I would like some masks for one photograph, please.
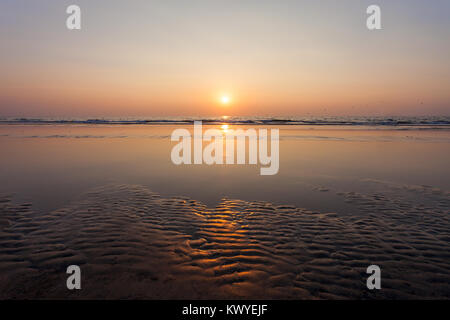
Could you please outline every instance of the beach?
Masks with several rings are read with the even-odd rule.
[[[33,123],[19,122],[0,124],[0,168],[0,299],[270,299],[448,299],[450,295],[450,175],[448,170],[450,131],[447,125],[375,125],[339,123],[323,124],[228,122],[227,128],[279,128],[280,160],[278,175],[261,176],[257,165],[174,165],[170,159],[172,131],[180,127],[191,130],[192,123],[67,123],[63,122]],[[69,291],[66,287],[66,267],[74,264],[80,266],[83,275],[82,290]],[[366,268],[371,265],[381,266],[383,290],[368,290]],[[207,127],[223,130],[223,124],[210,122]]]

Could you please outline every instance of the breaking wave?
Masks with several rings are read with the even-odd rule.
[[[407,127],[411,126],[418,127],[426,127],[431,126],[446,127],[450,126],[450,116],[442,116],[440,117],[300,117],[296,118],[292,117],[281,118],[263,117],[190,117],[181,118],[179,117],[157,118],[124,118],[79,119],[57,118],[0,118],[0,124],[22,124],[45,125],[59,124],[92,125],[154,125],[169,124],[173,125],[182,124],[190,124],[196,121],[201,121],[205,124],[216,124],[257,125],[298,125],[331,126],[372,126],[395,127]]]

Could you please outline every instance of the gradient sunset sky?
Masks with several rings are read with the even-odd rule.
[[[299,116],[318,115],[450,115],[450,0],[360,1],[214,0],[152,1],[86,0],[56,1],[2,0],[0,4],[0,116],[47,117],[91,117],[251,115]],[[369,31],[366,27],[366,7],[377,3],[382,9],[382,31]],[[82,8],[82,31],[66,30],[66,7],[75,3]],[[222,95],[229,95],[231,103],[225,106],[219,102]]]

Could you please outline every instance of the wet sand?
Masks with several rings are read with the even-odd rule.
[[[234,178],[235,194],[223,189],[218,200],[206,201],[190,196],[180,188],[177,196],[165,195],[162,181],[157,189],[120,176],[121,183],[104,181],[93,174],[89,180],[94,180],[101,185],[77,182],[82,192],[76,188],[70,198],[55,199],[45,206],[36,206],[33,199],[42,199],[42,193],[25,188],[33,172],[42,171],[37,177],[51,169],[61,173],[52,163],[67,156],[65,185],[77,181],[70,169],[92,173],[90,166],[98,168],[123,159],[130,159],[140,166],[152,156],[162,162],[152,162],[168,176],[178,176],[182,168],[174,169],[168,161],[165,148],[159,149],[154,146],[167,144],[164,132],[159,132],[159,138],[110,138],[106,139],[70,138],[63,138],[24,137],[17,134],[1,138],[2,149],[7,145],[11,152],[2,167],[10,160],[10,178],[19,181],[13,170],[23,173],[23,185],[11,185],[0,199],[0,299],[38,298],[83,299],[216,299],[409,299],[418,298],[437,299],[450,299],[450,197],[446,187],[447,168],[434,166],[435,175],[445,180],[441,182],[427,171],[431,163],[423,163],[423,171],[411,172],[411,176],[402,182],[402,175],[395,176],[395,182],[382,179],[376,173],[376,165],[364,176],[354,167],[355,179],[346,170],[344,175],[329,158],[331,172],[336,170],[336,175],[331,177],[324,172],[317,174],[315,165],[306,165],[312,158],[304,158],[301,151],[285,156],[279,167],[291,173],[307,169],[313,171],[303,175],[298,188],[280,172],[282,182],[272,179],[275,187],[284,182],[286,197],[269,196],[270,189],[264,189],[260,200],[239,182],[246,179],[254,184],[260,181],[256,169],[227,169],[231,176],[206,182],[214,168],[196,168],[197,177],[203,184],[203,192],[214,184]],[[368,145],[375,153],[382,144],[386,151],[377,161],[384,161],[384,174],[391,174],[398,164],[389,149],[392,143],[406,156],[411,149],[419,155],[417,159],[409,159],[411,167],[419,167],[424,158],[423,150],[435,150],[430,159],[449,147],[445,133],[406,133],[421,139],[404,139],[404,135],[394,138],[385,132],[375,134],[371,131],[328,135],[315,131],[314,136],[352,137],[343,141],[339,140],[301,138],[298,133],[284,135],[284,149],[293,144],[317,150],[321,159],[325,150],[342,150],[336,155],[355,165],[346,150]],[[82,291],[69,291],[66,287],[66,267],[72,264],[80,265],[82,272]],[[373,264],[380,265],[382,272],[382,290],[369,291],[366,287],[366,267]],[[146,146],[145,142],[154,147],[150,155],[137,153],[110,158],[108,164],[104,155],[116,155],[115,148],[135,150],[135,145]],[[26,159],[22,158],[27,143],[50,152]],[[421,174],[436,181],[434,185],[410,183],[409,179],[422,179]],[[97,162],[87,151],[86,146],[95,146],[101,156]],[[41,180],[39,187],[54,196],[53,185]],[[83,161],[73,159],[84,149]],[[18,187],[24,187],[22,192],[9,195]],[[362,143],[361,137],[376,136]],[[168,188],[176,186],[170,181]]]

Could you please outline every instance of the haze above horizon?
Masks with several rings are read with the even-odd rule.
[[[164,1],[76,1],[82,12],[82,30],[68,31],[65,24],[68,15],[65,11],[72,1],[45,1],[5,0],[0,3],[0,71],[0,117],[95,117],[166,116],[277,115],[281,116],[364,115],[384,116],[389,115],[450,115],[450,69],[448,61],[450,54],[450,1],[435,0],[432,5],[420,0],[376,1],[382,10],[382,30],[370,31],[366,28],[366,9],[373,1],[300,1]]]

